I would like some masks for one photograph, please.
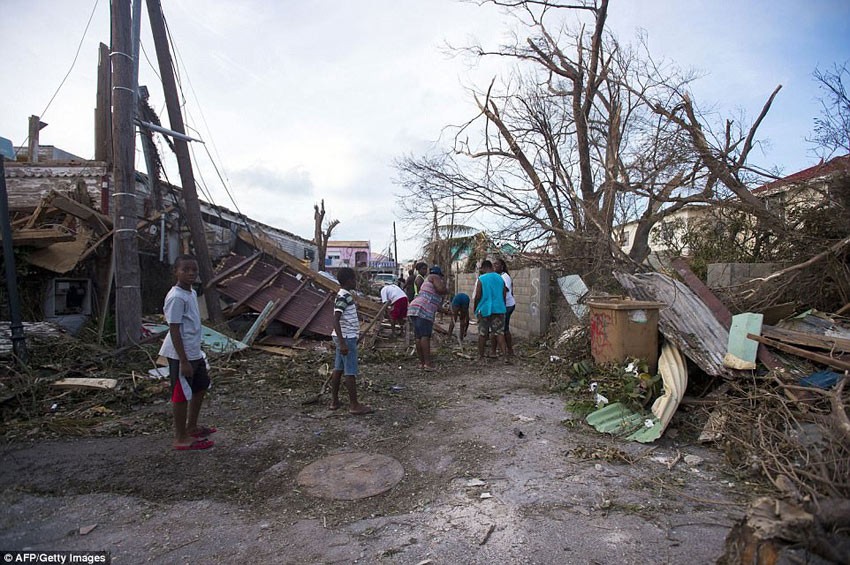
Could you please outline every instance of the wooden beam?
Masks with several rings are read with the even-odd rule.
[[[233,266],[220,272],[209,281],[205,286],[205,288],[216,284],[240,269],[244,266],[258,259],[262,252],[258,252],[253,255],[244,259]]]
[[[199,266],[202,281],[212,280],[214,274],[202,218],[190,154],[187,141],[178,137],[174,137],[173,144],[181,180],[185,217],[192,235],[192,241]],[[163,13],[160,0],[147,0],[149,21],[154,42],[170,126],[172,131],[185,135],[186,131],[175,77],[173,60],[170,51]],[[223,317],[218,290],[214,287],[209,287],[204,294],[208,315],[213,322],[223,321]]]
[[[77,238],[75,235],[66,231],[57,229],[20,229],[12,232],[12,241],[14,245],[23,246],[46,247],[54,243],[73,241]]]
[[[98,52],[99,58],[97,72],[96,106],[95,113],[95,160],[106,162],[108,167],[112,164],[111,111],[111,64],[108,46],[100,42]]]
[[[254,296],[275,280],[286,267],[282,265],[274,272],[262,281],[250,292],[231,306],[234,310],[240,307],[252,297]]]
[[[35,210],[31,216],[27,220],[23,227],[27,229],[34,228],[36,224],[40,219],[44,212],[47,207],[47,203],[43,197],[39,202]]]
[[[328,293],[324,299],[314,310],[308,317],[304,324],[301,326],[293,337],[293,339],[298,339],[303,331],[315,318],[325,305],[335,294]]]
[[[244,336],[242,342],[249,346],[252,345],[256,337],[260,332],[260,328],[268,318],[275,305],[275,301],[269,301],[266,306]]]
[[[45,199],[46,203],[55,208],[66,213],[81,219],[93,227],[101,229],[103,231],[107,231],[113,227],[113,222],[109,217],[79,202],[73,200],[55,191],[51,191]]]
[[[807,332],[800,332],[772,326],[764,326],[761,332],[763,336],[788,343],[833,351],[850,352],[850,339],[811,333]]]
[[[378,313],[371,321],[364,330],[360,337],[359,341],[363,342],[365,337],[367,336],[375,325],[378,324],[378,328],[376,332],[380,331],[380,327],[379,323],[382,319],[390,302],[388,301],[383,303]],[[374,344],[374,340],[372,340],[372,344]]]
[[[117,379],[101,378],[65,378],[52,383],[52,386],[62,388],[83,388],[106,389],[114,389],[117,385]]]
[[[850,362],[820,354],[804,349],[796,347],[768,338],[748,333],[747,337],[753,340],[797,356],[822,364],[845,371],[850,371]]]
[[[131,12],[130,0],[111,0],[111,27],[112,101],[112,132],[114,167],[113,174],[115,186],[112,208],[115,220],[107,223],[98,212],[91,216],[110,228],[114,223],[113,247],[115,262],[115,310],[117,345],[121,347],[137,343],[141,336],[142,319],[141,312],[140,270],[136,224],[135,156],[134,87],[132,55]],[[59,195],[52,199],[53,206],[66,205],[66,211],[73,210],[72,214],[90,214],[93,210]]]

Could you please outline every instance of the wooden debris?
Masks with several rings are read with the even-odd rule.
[[[295,350],[288,348],[280,347],[258,344],[253,344],[251,347],[254,349],[278,355],[289,357],[297,356],[299,354]]]
[[[799,345],[832,351],[846,352],[850,353],[850,339],[833,336],[823,335],[791,330],[778,327],[768,326],[763,326],[761,333],[763,336],[790,344]]]
[[[850,371],[850,361],[834,358],[826,355],[820,354],[804,349],[792,346],[779,341],[752,334],[747,334],[748,338],[803,358],[835,368],[847,371]]]
[[[62,388],[83,388],[106,389],[112,389],[116,388],[118,382],[116,379],[102,378],[64,378],[52,383],[52,386]]]
[[[483,537],[479,542],[479,545],[485,545],[494,531],[496,527],[496,525],[495,524],[491,524],[485,533]]]
[[[26,228],[15,230],[12,234],[13,244],[19,246],[46,247],[55,243],[66,242],[72,241],[76,239],[75,235],[67,230],[55,228]]]
[[[242,342],[248,345],[252,345],[261,328],[269,317],[272,310],[275,306],[277,302],[275,301],[269,301],[254,323],[242,339]]]

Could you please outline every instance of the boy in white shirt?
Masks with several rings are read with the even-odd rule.
[[[204,396],[211,384],[206,365],[206,360],[201,350],[202,328],[196,293],[192,286],[198,276],[198,263],[192,255],[180,255],[174,263],[176,283],[166,296],[163,312],[170,329],[158,354],[168,358],[171,385],[175,436],[173,445],[175,450],[202,450],[210,448],[215,444],[206,437],[217,431],[215,427],[198,426],[198,419]]]

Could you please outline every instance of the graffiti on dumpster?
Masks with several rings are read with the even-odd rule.
[[[591,350],[594,357],[605,354],[603,352],[611,347],[606,328],[610,328],[614,322],[613,314],[609,311],[592,311],[590,322],[590,334]]]

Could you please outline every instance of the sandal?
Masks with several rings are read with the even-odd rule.
[[[196,438],[205,438],[212,434],[217,432],[217,428],[213,427],[200,426],[196,432],[190,434],[191,437]]]
[[[179,451],[190,450],[203,450],[211,448],[214,446],[214,442],[207,439],[200,439],[188,445],[175,445],[174,449]]]

